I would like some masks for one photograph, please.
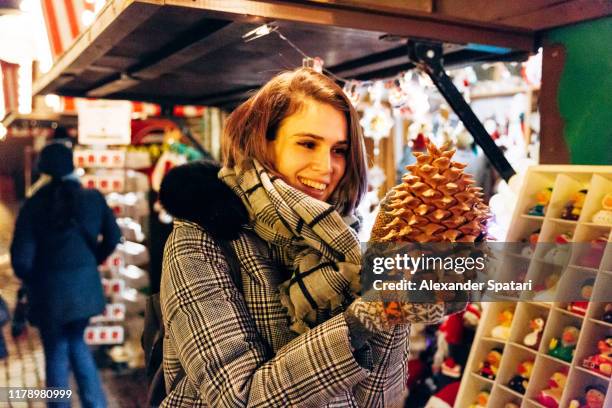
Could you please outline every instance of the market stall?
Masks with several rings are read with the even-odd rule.
[[[483,84],[466,92],[471,79],[451,73],[453,81],[435,78],[445,76],[448,70],[482,62],[524,61],[543,45],[544,67],[551,69],[550,45],[541,41],[543,33],[556,27],[607,16],[612,12],[609,1],[522,2],[510,5],[477,1],[465,2],[416,0],[408,2],[344,1],[249,1],[167,0],[128,1],[108,0],[91,25],[57,56],[52,69],[34,83],[34,95],[55,94],[78,97],[142,101],[159,105],[164,113],[181,104],[213,106],[229,112],[277,72],[306,64],[317,67],[341,83],[360,111],[372,161],[370,207],[395,183],[397,168],[403,147],[410,141],[411,153],[420,147],[412,143],[421,137],[444,141],[444,130],[464,125],[475,137],[465,145],[465,136],[447,134],[473,160],[488,158],[502,178],[510,179],[515,162],[501,152],[500,145],[487,137],[496,132],[523,144],[519,149],[525,156],[539,132],[544,161],[551,160],[550,148],[556,142],[548,129],[554,129],[561,119],[553,116],[557,85],[544,76],[541,85],[522,81],[507,89],[489,89]],[[479,326],[480,305],[473,305],[459,321],[446,322],[438,333],[415,335],[414,345],[422,341],[425,347],[413,350],[413,362],[425,351],[420,358],[436,366],[430,384],[424,379],[427,397],[453,383],[452,400],[456,406],[502,406],[513,401],[520,406],[540,406],[536,397],[546,386],[546,376],[561,367],[572,386],[558,396],[564,403],[580,397],[580,390],[591,384],[604,388],[608,404],[612,396],[609,377],[586,370],[582,361],[594,347],[592,335],[610,334],[609,323],[601,323],[605,305],[592,302],[580,319],[562,303],[545,304],[521,302],[507,305],[511,312],[504,315],[509,336],[500,341],[491,338],[495,318],[505,310],[501,303],[485,303]],[[594,231],[605,230],[604,244],[612,240],[609,226],[591,225],[591,217],[610,186],[610,166],[602,168],[543,168],[531,171],[522,189],[512,185],[518,195],[516,211],[499,205],[511,226],[507,240],[524,239],[541,224],[541,240],[552,238],[565,227],[574,228],[576,241],[589,242],[597,238]],[[549,316],[541,327],[546,341],[560,335],[564,321],[573,319],[587,331],[575,339],[579,351],[574,359],[563,363],[547,356],[544,343],[536,350],[520,344],[525,324],[538,313]],[[554,212],[537,219],[523,215],[529,201],[546,183],[554,185],[553,203],[567,201],[572,193],[588,187],[586,212],[572,223],[559,221]],[[480,116],[499,117],[490,100],[516,94],[526,95],[521,107],[507,122],[505,130],[483,127],[472,110]],[[517,365],[532,354],[537,381],[530,381],[523,394],[507,387]],[[595,280],[593,289],[602,299],[609,298],[609,257],[589,270]],[[514,351],[498,356],[499,377],[490,378],[478,374],[478,365],[497,346]],[[441,93],[419,122],[414,119],[416,102],[408,97],[437,90]],[[207,138],[205,149],[218,153],[220,132],[215,132]],[[474,337],[473,347],[453,347]],[[415,44],[430,47],[415,55]],[[532,129],[530,115],[542,120]],[[458,329],[468,334],[460,341],[456,335]],[[109,305],[110,314],[125,307]],[[432,351],[451,345],[448,353]],[[426,72],[433,83],[423,84]],[[442,112],[435,119],[430,111]],[[472,109],[465,102],[465,98],[471,99]]]

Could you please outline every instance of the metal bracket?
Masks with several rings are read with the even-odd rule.
[[[463,123],[466,128],[474,138],[476,142],[483,150],[485,154],[502,178],[507,181],[514,175],[515,171],[504,156],[502,151],[494,142],[461,94],[446,73],[443,66],[443,55],[441,43],[409,40],[407,44],[408,57],[419,69],[428,74],[436,87]]]

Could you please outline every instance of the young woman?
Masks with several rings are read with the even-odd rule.
[[[194,163],[171,170],[164,181],[159,195],[163,206],[176,217],[174,229],[166,244],[160,296],[166,334],[164,340],[164,372],[168,395],[161,405],[165,407],[351,407],[402,407],[408,351],[409,322],[440,320],[444,312],[444,304],[416,305],[407,319],[391,327],[382,323],[380,307],[359,299],[360,245],[354,230],[359,225],[353,213],[366,188],[366,167],[363,140],[356,112],[340,88],[330,79],[309,69],[298,69],[276,76],[230,115],[223,136],[224,167],[220,171],[212,164]],[[224,243],[230,241],[236,256],[225,256]],[[239,269],[239,278],[231,280],[234,269]]]
[[[23,281],[27,289],[29,306],[29,320],[39,328],[43,344],[45,356],[46,386],[66,389],[70,388],[69,377],[71,367],[78,385],[81,404],[85,407],[106,407],[104,394],[93,357],[83,338],[84,331],[90,317],[102,313],[105,302],[98,267],[113,251],[120,239],[120,232],[112,212],[101,193],[96,190],[83,189],[74,174],[72,151],[62,143],[55,142],[42,149],[38,166],[40,172],[48,175],[51,179],[25,202],[17,218],[11,250],[11,262],[16,275]],[[70,407],[70,401],[49,404],[55,407]]]

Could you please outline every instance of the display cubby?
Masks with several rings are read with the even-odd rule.
[[[531,297],[523,293],[519,302],[500,297],[502,301],[483,302],[481,322],[477,330],[455,405],[459,408],[469,407],[483,388],[490,389],[489,407],[502,407],[510,401],[523,408],[543,408],[536,398],[542,390],[548,388],[550,377],[556,372],[566,372],[567,380],[561,390],[559,407],[568,408],[572,400],[583,398],[586,386],[595,385],[607,390],[603,407],[612,407],[612,381],[610,377],[583,366],[585,359],[599,354],[598,341],[612,335],[612,324],[604,321],[607,303],[612,303],[612,226],[593,223],[593,217],[601,208],[601,202],[606,193],[612,193],[612,166],[543,165],[531,167],[525,178],[507,237],[507,250],[503,251],[493,278],[502,280],[521,275],[537,284],[544,285],[549,274],[557,274],[558,280],[546,293],[552,297]],[[551,339],[560,337],[566,326],[579,328],[577,344],[569,362],[548,354]],[[496,380],[483,379],[477,372],[488,351],[495,347],[504,349]],[[523,395],[508,387],[508,382],[516,374],[518,365],[524,360],[532,360],[534,363],[528,387]],[[558,248],[563,251],[570,247],[565,263],[555,265],[545,259],[559,235],[565,233],[571,237],[571,242],[584,244]],[[498,323],[498,314],[506,308],[514,311],[509,338],[505,340],[493,338],[490,333]],[[578,190],[588,190],[578,220],[561,219],[565,207]],[[543,216],[528,215],[528,211],[536,204],[535,196],[540,190],[552,187],[551,199]],[[593,282],[592,294],[582,313],[582,308],[568,308],[570,301],[580,299],[581,288],[586,281]],[[536,332],[529,323],[536,318],[541,319],[542,329],[537,337],[539,344],[529,346],[524,343],[526,335]],[[522,249],[529,245],[529,236],[539,229],[538,246],[533,254],[522,253]],[[515,243],[526,242],[523,246]]]

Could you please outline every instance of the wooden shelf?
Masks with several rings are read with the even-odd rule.
[[[486,337],[482,337],[482,339],[483,341],[494,342],[501,344],[506,344],[507,340],[500,339],[490,336],[484,336]]]
[[[528,399],[529,403],[530,403],[535,406],[539,408],[547,408],[541,404],[534,399],[530,399],[532,398]]]
[[[524,398],[524,394],[519,393],[511,389],[507,386],[506,385],[498,384],[499,388],[510,394],[511,394],[516,397],[522,399]]]
[[[539,352],[538,355],[544,358],[561,364],[569,368],[571,365],[572,364],[568,362],[552,356],[546,353]]]
[[[555,307],[554,310],[556,310],[563,314],[568,315],[573,317],[578,318],[582,320],[585,319],[585,315],[582,315],[569,311],[566,309],[559,307]]]
[[[556,371],[563,368],[568,370],[568,376],[563,395],[563,404],[567,404],[571,398],[581,395],[588,384],[605,382],[608,386],[607,404],[612,400],[612,380],[580,366],[582,359],[596,351],[594,342],[608,334],[612,325],[590,316],[601,317],[603,310],[602,301],[590,302],[585,316],[569,311],[564,307],[567,302],[526,302],[490,306],[484,309],[466,367],[473,367],[482,360],[491,344],[490,329],[497,324],[497,314],[506,307],[516,306],[511,328],[511,339],[507,344],[511,349],[503,353],[499,372],[493,384],[493,404],[506,402],[496,391],[511,394],[522,401],[522,407],[543,407],[536,401],[513,392],[501,380],[507,382],[514,374],[517,365],[523,360],[534,359],[534,371],[526,394],[532,397],[544,388],[549,377]],[[517,242],[529,236],[535,228],[540,228],[540,242],[551,242],[555,236],[567,230],[574,230],[574,242],[589,242],[603,231],[609,232],[608,226],[593,225],[580,221],[563,220],[558,218],[565,204],[577,190],[588,188],[582,215],[587,219],[599,209],[602,197],[612,189],[612,166],[590,166],[548,165],[531,167],[526,175],[508,234],[509,242]],[[599,268],[578,265],[572,262],[563,273],[557,287],[557,299],[575,299],[578,276],[592,275],[595,279],[592,299],[611,299],[612,271],[600,270],[611,265],[610,254],[606,253]],[[573,362],[564,361],[539,350],[545,350],[550,339],[561,335],[563,328],[568,325],[580,326]],[[546,187],[554,187],[546,217],[535,217],[524,214],[533,204],[534,195]],[[545,324],[538,351],[520,343],[525,335],[529,333],[528,322],[536,316],[544,318]],[[477,390],[471,376],[466,376],[462,381],[456,406],[469,406]],[[526,279],[538,278],[543,259],[531,259]],[[525,259],[519,254],[508,254],[510,262]],[[612,235],[608,234],[608,246],[612,241]]]
[[[593,318],[589,318],[588,320],[596,324],[601,325],[612,328],[612,323],[608,323],[604,321],[597,319]]]
[[[538,354],[538,352],[536,349],[514,342],[510,341],[509,344],[513,346],[529,352],[533,354],[534,354],[534,356]]]
[[[612,229],[612,225],[608,225],[595,223],[591,222],[581,222],[578,224],[583,225],[588,227],[592,227],[600,229]]]
[[[550,221],[561,224],[573,225],[577,225],[579,221],[575,220],[568,220],[560,218],[549,218]]]
[[[607,377],[603,375],[588,369],[577,364],[574,368],[579,371],[586,373],[607,382],[610,382],[610,377]]]
[[[494,380],[491,380],[480,375],[478,373],[472,372],[471,375],[478,380],[485,382],[491,385],[495,384],[494,383]]]
[[[537,216],[526,214],[521,214],[521,218],[527,219],[530,220],[544,221],[545,217],[546,216]]]

